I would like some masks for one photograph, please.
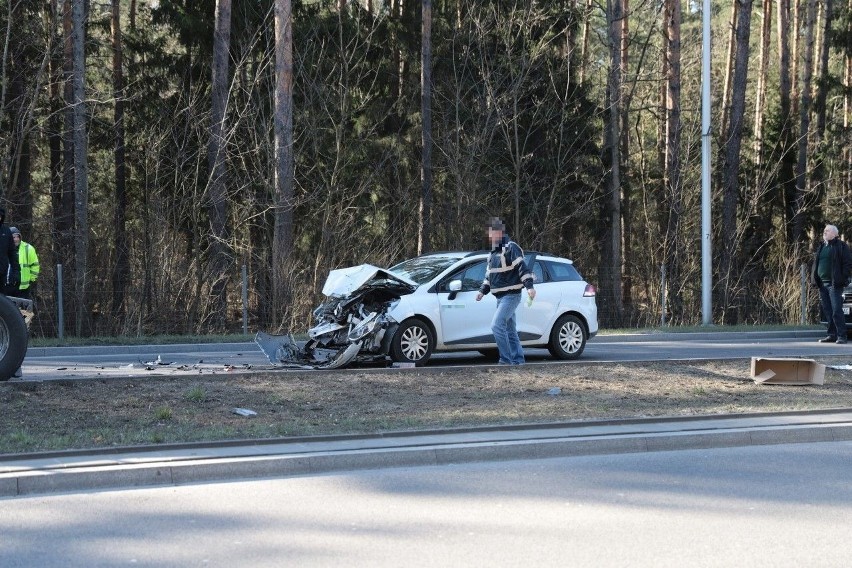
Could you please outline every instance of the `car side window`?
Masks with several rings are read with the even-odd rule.
[[[545,261],[549,273],[553,281],[581,281],[582,277],[572,264],[557,262]]]
[[[462,280],[462,287],[461,291],[474,291],[480,289],[485,276],[486,261],[481,261],[468,265],[461,270],[454,273],[440,283],[439,287],[439,291],[444,292],[449,292],[449,283],[454,280]]]
[[[462,284],[462,291],[472,291],[477,290],[480,288],[485,277],[486,263],[483,261],[476,263],[465,269],[461,276]]]
[[[541,261],[536,261],[533,266],[532,270],[534,277],[534,284],[542,283],[547,281]]]

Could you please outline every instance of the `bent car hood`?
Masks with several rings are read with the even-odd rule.
[[[351,295],[366,285],[376,286],[381,285],[384,280],[396,286],[401,285],[409,289],[409,293],[414,291],[419,285],[413,281],[400,275],[394,274],[387,270],[368,264],[353,267],[331,270],[322,290],[323,294],[327,296],[344,298]]]

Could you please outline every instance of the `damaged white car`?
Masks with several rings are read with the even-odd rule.
[[[308,330],[308,340],[303,345],[291,336],[274,336],[259,332],[255,340],[272,363],[291,367],[333,369],[357,362],[391,361],[424,365],[435,351],[477,351],[495,360],[497,352],[490,326],[497,303],[491,294],[476,303],[475,297],[484,278],[488,251],[433,253],[407,260],[388,269],[365,265],[331,271],[323,288],[327,300],[314,311],[315,325]],[[517,330],[524,347],[546,347],[555,358],[572,359],[580,356],[587,342],[598,330],[595,287],[584,281],[570,260],[543,253],[527,253],[526,260],[534,275],[537,294],[533,304],[522,303],[517,312]]]

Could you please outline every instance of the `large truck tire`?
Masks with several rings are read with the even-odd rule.
[[[28,331],[26,323],[19,308],[5,296],[0,295],[0,382],[9,380],[21,365],[25,357],[28,345]]]

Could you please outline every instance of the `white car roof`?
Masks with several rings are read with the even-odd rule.
[[[475,258],[489,255],[490,251],[483,250],[481,251],[467,251],[431,253],[428,256],[446,257],[462,259],[463,258]],[[573,260],[548,253],[544,253],[535,251],[524,251],[526,255],[535,254],[537,259],[544,259],[565,262],[573,264]]]

